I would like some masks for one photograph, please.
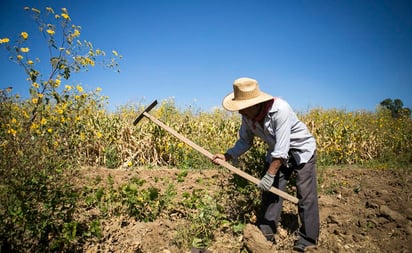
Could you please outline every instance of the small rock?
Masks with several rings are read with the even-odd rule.
[[[405,220],[402,215],[395,211],[391,209],[387,206],[385,205],[381,205],[379,211],[380,209],[380,214],[394,221],[403,221]]]
[[[353,234],[352,236],[352,240],[355,242],[359,242],[363,241],[363,237],[361,235],[357,234]]]
[[[266,240],[265,236],[262,233],[256,226],[249,224],[247,224],[244,229],[243,233],[244,235],[244,239],[245,247],[252,253],[268,253],[273,252],[273,244]]]
[[[378,209],[379,207],[379,205],[373,202],[369,201],[366,202],[366,206],[367,208]]]
[[[327,223],[329,223],[341,225],[341,222],[333,215],[329,215],[327,218]]]
[[[405,227],[407,228],[405,229],[407,234],[410,235],[412,235],[412,226],[409,225]]]
[[[383,189],[379,190],[377,190],[376,193],[377,196],[387,195],[388,193],[388,191]]]

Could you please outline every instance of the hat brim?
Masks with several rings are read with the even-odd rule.
[[[222,104],[225,109],[229,111],[238,111],[252,106],[272,99],[274,97],[270,95],[263,92],[257,97],[251,99],[243,100],[235,100],[234,97],[234,92],[233,92],[229,94],[223,99],[223,100]]]

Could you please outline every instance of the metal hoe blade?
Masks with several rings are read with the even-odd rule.
[[[146,108],[135,120],[134,119],[133,125],[135,125],[145,116],[144,113],[146,113],[153,109],[157,104],[158,103],[157,100],[155,100],[147,107]]]

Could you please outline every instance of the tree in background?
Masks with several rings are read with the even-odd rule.
[[[407,108],[408,107],[403,107],[404,105],[401,99],[395,99],[393,100],[389,98],[386,99],[380,102],[380,106],[381,106],[391,111],[392,115],[392,117],[397,118],[404,115],[410,117],[411,113],[411,109]]]

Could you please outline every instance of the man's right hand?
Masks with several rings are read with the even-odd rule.
[[[219,164],[218,160],[228,161],[231,160],[231,156],[227,154],[215,154],[212,158],[212,162],[216,164]]]

